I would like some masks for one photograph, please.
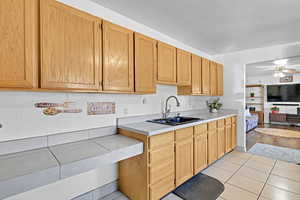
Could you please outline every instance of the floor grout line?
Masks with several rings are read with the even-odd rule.
[[[259,199],[260,198],[265,187],[266,186],[270,176],[271,176],[271,174],[277,162],[277,160],[276,160],[270,172],[269,173],[267,178],[263,186],[259,195],[257,199]]]

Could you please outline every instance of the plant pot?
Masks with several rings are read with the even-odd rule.
[[[211,113],[217,113],[219,111],[216,109],[211,109]]]
[[[278,110],[274,110],[273,109],[272,114],[278,114],[280,112]]]

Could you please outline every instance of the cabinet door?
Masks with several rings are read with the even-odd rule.
[[[217,65],[216,63],[211,61],[210,64],[210,94],[213,96],[217,96],[218,91],[217,90]]]
[[[187,180],[193,176],[193,138],[189,139],[188,139],[178,142],[176,142],[176,148],[175,152],[176,158],[176,168],[175,166],[176,172],[176,179],[175,177],[176,182],[176,186],[178,186],[183,183]]]
[[[215,161],[217,160],[218,156],[218,137],[217,133],[216,122],[210,122],[208,126],[208,164],[210,164]]]
[[[175,161],[176,165],[175,170],[176,171],[175,180],[176,186],[178,186],[193,176],[193,167],[194,163],[193,158],[193,127],[182,129],[176,131],[175,134]]]
[[[218,126],[217,130],[218,138],[218,158],[222,157],[225,153],[225,129],[224,120],[218,120]]]
[[[156,89],[156,78],[157,58],[157,50],[156,43],[157,45],[157,41],[137,33],[135,33],[135,92],[140,93],[155,93]]]
[[[225,141],[226,139],[226,153],[230,151],[231,151],[232,147],[232,130],[231,123],[230,125],[226,125],[226,134],[225,139],[226,137]]]
[[[202,92],[202,68],[201,57],[200,57],[196,55],[192,55],[192,93],[195,94],[201,94]]]
[[[231,148],[234,149],[237,145],[237,134],[236,121],[236,117],[232,117],[232,124],[231,129],[232,133],[231,137],[232,135],[232,141],[231,146],[232,144]]]
[[[38,56],[38,0],[1,0],[0,3],[0,65],[0,87],[5,88],[30,88],[37,87]]]
[[[77,10],[53,0],[42,0],[41,3],[41,84],[42,88],[71,89],[89,89],[98,90],[100,89],[101,71],[101,20],[84,12]]]
[[[207,132],[194,137],[194,174],[196,174],[200,172],[202,170],[207,167]]]
[[[191,54],[188,52],[178,49],[177,50],[177,84],[180,85],[191,85]]]
[[[157,82],[163,84],[176,84],[177,79],[176,64],[176,48],[170,45],[160,42],[158,42],[158,58],[157,77]]]
[[[217,95],[219,96],[223,96],[224,94],[224,83],[223,72],[224,68],[222,64],[217,64]]]
[[[207,95],[211,94],[210,93],[210,64],[209,60],[208,60],[204,58],[202,58],[202,94]]]
[[[134,92],[134,77],[133,54],[133,33],[132,31],[111,23],[104,21],[103,24],[103,57],[104,61],[103,68],[103,90],[106,91],[129,92]]]

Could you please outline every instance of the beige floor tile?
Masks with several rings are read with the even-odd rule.
[[[271,174],[280,176],[296,181],[300,182],[300,171],[298,169],[286,168],[280,168],[276,167],[272,170]]]
[[[249,158],[253,156],[252,154],[244,152],[236,151],[232,151],[232,152],[228,154],[230,155],[238,156],[242,157]]]
[[[273,186],[275,186],[281,189],[282,189],[299,194],[300,196],[300,182],[294,181],[289,179],[274,175],[271,175],[268,180],[267,183]]]
[[[262,163],[266,165],[274,166],[274,165],[276,161],[277,160],[261,156],[255,155],[249,159],[249,161],[252,160]]]
[[[223,198],[219,197],[218,196],[217,200],[225,200]]]
[[[256,194],[259,195],[261,191],[262,190],[265,183],[260,181],[254,180],[244,176],[241,176],[237,174],[236,174],[226,182],[232,185],[236,186],[242,189]]]
[[[300,195],[295,194],[272,186],[267,184],[264,188],[261,194],[261,198],[262,197],[272,200],[300,200]]]
[[[247,162],[249,158],[242,157],[233,155],[228,155],[223,158],[221,159],[224,160],[225,160],[238,165],[242,165],[246,163]]]
[[[256,195],[247,191],[241,189],[237,187],[233,186],[229,184],[225,184],[225,189],[223,193],[222,192],[221,197],[227,200],[257,200],[258,196],[259,195]]]
[[[232,172],[233,173],[237,171],[241,166],[228,161],[229,160],[220,160],[218,161],[211,166],[219,168]]]
[[[247,166],[243,166],[240,170],[239,169],[237,173],[236,171],[236,175],[241,176],[241,177],[244,176],[254,180],[262,182],[266,182],[267,178],[268,178],[268,174],[264,172],[259,171],[255,169],[246,167]]]
[[[257,200],[270,200],[270,199],[263,197],[261,197]]]
[[[220,168],[212,167],[212,166],[206,169],[201,173],[203,173],[209,176],[213,177],[217,179],[223,183],[225,183],[234,173]]]
[[[278,160],[275,165],[275,168],[282,168],[291,170],[296,171],[298,171],[300,174],[300,165],[296,165],[298,164],[282,161],[280,161]]]
[[[183,200],[183,199],[172,193],[169,194],[160,200]]]
[[[266,173],[270,173],[273,167],[273,165],[267,165],[261,162],[255,160],[251,160],[251,159],[247,161],[245,165],[247,167],[255,169],[259,171],[265,172]]]

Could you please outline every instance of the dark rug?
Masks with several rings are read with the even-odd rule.
[[[173,193],[185,200],[216,200],[221,194],[224,190],[224,186],[221,182],[216,179],[201,173],[200,173],[195,176],[174,190]]]

